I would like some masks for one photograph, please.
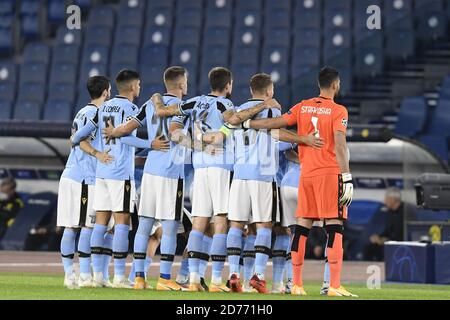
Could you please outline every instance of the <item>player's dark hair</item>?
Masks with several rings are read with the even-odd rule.
[[[252,92],[263,93],[267,88],[273,84],[273,82],[270,75],[269,75],[265,73],[259,73],[252,76],[250,82],[250,87],[252,91]]]
[[[135,80],[139,80],[140,76],[138,72],[132,70],[124,69],[117,74],[116,79],[116,84],[119,91],[123,90],[127,86],[133,81]]]
[[[232,79],[232,75],[231,71],[226,68],[222,67],[215,67],[209,72],[208,76],[210,84],[212,91],[223,91],[227,85],[231,83]]]
[[[176,81],[179,77],[182,77],[187,74],[187,70],[185,68],[178,66],[172,66],[165,70],[164,75],[164,82],[172,82]]]
[[[91,99],[97,99],[101,97],[104,91],[109,89],[110,85],[110,79],[104,76],[93,76],[88,79],[87,85],[87,89],[90,95]]]
[[[326,89],[331,87],[332,83],[338,79],[339,79],[339,73],[336,69],[327,66],[327,67],[322,68],[319,73],[318,80],[320,88]]]

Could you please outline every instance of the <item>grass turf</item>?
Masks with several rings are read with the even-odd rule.
[[[118,299],[123,300],[237,300],[301,300],[310,299],[314,300],[331,299],[319,295],[320,282],[309,282],[305,284],[305,289],[309,294],[305,297],[273,294],[269,295],[253,294],[234,294],[219,293],[215,294],[205,293],[175,292],[161,292],[153,290],[138,291],[123,289],[113,289],[105,288],[101,289],[85,288],[78,290],[68,290],[62,286],[63,279],[61,276],[24,273],[1,273],[0,278],[0,300],[25,300],[29,299],[38,300],[114,300]],[[448,286],[431,285],[399,284],[383,283],[380,289],[371,290],[361,283],[352,283],[345,286],[360,297],[355,299],[374,300],[435,300],[450,299]],[[156,285],[156,279],[151,279],[149,284]]]

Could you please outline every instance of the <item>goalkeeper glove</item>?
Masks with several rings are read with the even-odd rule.
[[[345,206],[349,207],[352,201],[354,187],[353,186],[352,175],[349,173],[344,173],[340,176],[342,176],[342,180],[343,184],[342,189],[342,193],[339,199],[339,204]]]

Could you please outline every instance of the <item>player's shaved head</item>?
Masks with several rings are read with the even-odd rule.
[[[185,68],[178,66],[172,66],[165,70],[164,75],[164,82],[167,88],[172,88],[177,85],[178,82],[185,76],[187,76],[187,71]]]
[[[132,82],[138,80],[140,80],[140,76],[138,72],[132,70],[124,69],[119,72],[116,77],[116,85],[119,91],[119,92],[128,91],[132,90]]]
[[[266,91],[272,87],[273,83],[271,76],[265,73],[258,73],[251,77],[250,83],[250,87],[253,93],[262,94],[266,93]]]
[[[87,89],[90,95],[91,99],[95,100],[101,97],[105,90],[109,90],[110,84],[110,79],[104,76],[93,76],[88,79],[87,85]]]
[[[322,89],[327,89],[331,88],[332,84],[339,79],[339,72],[335,69],[329,66],[325,67],[320,70],[318,78],[319,86]]]
[[[208,76],[210,84],[212,91],[224,91],[228,85],[232,83],[232,75],[231,71],[226,68],[222,67],[215,67],[209,72]]]

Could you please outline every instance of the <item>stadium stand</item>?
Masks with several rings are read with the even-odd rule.
[[[208,89],[207,73],[210,68],[219,64],[231,68],[234,73],[235,87],[233,100],[237,104],[247,100],[249,76],[258,71],[270,72],[276,84],[276,96],[286,109],[299,100],[317,93],[314,76],[321,65],[329,64],[341,70],[342,96],[339,101],[348,107],[352,123],[383,124],[401,135],[419,139],[448,159],[448,132],[439,129],[450,127],[450,119],[443,112],[446,99],[450,99],[450,41],[448,37],[450,10],[450,0],[357,0],[281,0],[277,1],[263,0],[147,0],[77,0],[19,1],[5,0],[0,2],[0,106],[2,119],[53,120],[70,119],[88,99],[85,85],[86,77],[97,74],[105,74],[113,78],[117,71],[125,67],[137,69],[142,73],[143,93],[139,103],[147,100],[152,90],[161,88],[162,71],[170,64],[178,64],[188,68],[190,82],[189,97],[204,92]],[[65,25],[65,8],[72,4],[80,6],[82,14],[82,30],[68,30]],[[366,9],[370,5],[379,5],[382,11],[383,23],[381,30],[369,30],[366,25],[367,15]],[[61,110],[61,116],[55,116],[51,111],[57,104],[56,110]],[[417,120],[414,126],[408,125],[412,118]],[[445,137],[436,137],[438,132],[445,132]],[[430,118],[433,124],[429,126],[424,123]],[[69,106],[70,110],[63,110],[64,106]]]

